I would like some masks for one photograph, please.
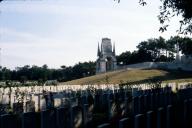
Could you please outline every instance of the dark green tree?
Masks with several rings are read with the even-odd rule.
[[[182,42],[180,42],[180,48],[183,54],[188,55],[186,56],[192,55],[192,39],[187,37],[186,37],[182,39]]]
[[[131,59],[132,53],[129,51],[127,51],[120,54],[121,55],[116,56],[117,60],[117,65],[126,65],[131,64]]]

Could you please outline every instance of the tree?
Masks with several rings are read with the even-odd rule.
[[[152,56],[150,52],[140,49],[138,51],[134,51],[132,54],[131,60],[134,65],[134,63],[138,63],[152,61]]]
[[[54,80],[63,81],[67,81],[84,77],[94,75],[95,73],[95,69],[96,63],[94,62],[88,61],[90,62],[86,62],[75,64],[77,65],[66,67],[68,66],[61,66],[61,68],[57,69],[50,69],[46,64],[41,67],[33,65],[33,66],[26,65],[22,67],[17,67],[16,70],[11,70],[4,67],[0,71],[0,80],[15,80],[19,81],[24,84],[28,80],[35,80],[39,82],[41,84],[47,80]]]
[[[158,47],[157,43],[157,39],[149,39],[146,41],[144,41],[140,43],[139,44],[137,47],[140,51],[145,51],[146,53],[150,53],[152,57],[153,58],[157,58],[158,52],[158,48],[156,47]]]
[[[117,65],[127,65],[131,63],[131,61],[130,61],[132,53],[129,51],[127,51],[120,54],[121,55],[116,56],[117,60]]]
[[[164,38],[160,36],[157,40],[156,38],[156,46],[158,50],[158,57],[162,56],[163,54],[164,56],[164,51],[166,51],[166,46],[165,39]]]
[[[175,37],[172,37],[168,40],[166,41],[168,50],[173,53],[176,53],[176,49],[175,46],[178,45],[179,45],[179,49],[183,54],[189,56],[187,55],[192,55],[192,39],[188,37],[184,37],[184,38],[177,36],[173,36]]]
[[[0,75],[0,80],[11,80],[11,70],[6,68],[7,67],[3,67],[1,71],[0,72],[1,72]]]
[[[143,62],[152,61],[152,57],[150,51],[149,53],[146,49],[142,49],[141,47],[141,49],[133,51],[133,52],[128,51],[124,52],[117,56],[116,55],[117,61],[117,65],[125,65],[138,63]]]
[[[185,34],[192,33],[192,10],[191,12],[192,6],[192,0],[159,0],[163,3],[162,4],[159,8],[160,8],[160,12],[158,16],[158,18],[160,22],[162,25],[159,30],[159,31],[163,32],[167,30],[167,28],[169,25],[169,21],[174,17],[180,15],[182,16],[182,19],[179,21],[180,25],[179,29],[176,31],[180,34]],[[147,4],[145,0],[139,0],[139,4],[143,6]],[[118,1],[119,4],[120,2],[120,0],[115,0],[113,1]]]
[[[67,67],[64,65],[62,65],[61,68],[64,69]]]
[[[151,55],[152,60],[155,61],[170,61],[174,60],[174,53],[176,53],[175,45],[177,44],[177,41],[182,42],[181,38],[179,37],[172,37],[168,40],[167,41],[162,37],[158,37],[160,38],[156,38],[148,39],[147,41],[143,41],[136,47],[140,50],[142,50]]]
[[[182,39],[182,42],[180,42],[180,50],[181,50],[183,54],[188,55],[186,56],[192,55],[192,39],[187,37],[186,37]]]
[[[165,26],[160,28],[161,31],[167,30],[165,29],[169,26],[165,23],[168,21],[173,17],[176,16],[181,15],[182,17],[183,18],[179,21],[180,23],[180,28],[178,30],[179,33],[183,34],[187,34],[192,32],[192,10],[191,12],[192,6],[192,1],[190,0],[161,0],[162,2],[162,6],[160,6],[160,15],[158,16],[159,18],[160,23],[164,25]]]
[[[27,77],[25,76],[21,76],[19,81],[21,82],[19,83],[25,84],[27,80]]]
[[[175,37],[169,37],[171,38],[167,40],[166,43],[167,50],[166,53],[167,58],[168,56],[169,61],[174,60],[172,58],[174,57],[174,53],[178,52],[176,50],[176,45],[181,43],[182,42],[182,38],[178,36],[173,36]]]

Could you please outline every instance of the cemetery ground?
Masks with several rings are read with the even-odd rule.
[[[70,85],[69,82],[49,85],[23,86],[22,87],[16,86],[0,87],[0,128],[91,128],[151,128],[192,128],[192,73],[179,70],[172,71],[156,69],[144,69],[146,70],[136,69],[132,70],[121,70],[110,72],[76,80],[78,83],[70,83],[75,85]],[[161,83],[162,80],[165,83]]]
[[[122,83],[131,84],[139,84],[151,82],[151,81],[156,80],[162,81],[164,83],[170,83],[174,82],[177,83],[188,82],[192,82],[192,72],[188,72],[179,70],[170,70],[152,69],[136,69],[130,70],[126,69],[128,70],[121,70],[109,72],[107,73],[99,74],[92,76],[79,79],[66,82],[60,84],[73,85],[78,85],[97,84],[124,84]]]
[[[188,83],[179,87],[176,92],[174,91],[175,85],[174,84],[157,86],[152,86],[149,84],[135,85],[131,86],[113,85],[83,85],[85,86],[77,85],[44,86],[26,87],[0,88],[0,99],[1,103],[0,112],[0,128],[192,128],[191,118],[192,120],[192,84]]]

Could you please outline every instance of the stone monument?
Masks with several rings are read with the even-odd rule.
[[[117,62],[115,54],[115,43],[112,48],[111,39],[107,38],[102,38],[102,40],[101,47],[98,43],[98,50],[97,54],[98,58],[96,62],[96,73],[101,73],[109,71],[112,71],[116,69],[117,68],[116,64]]]

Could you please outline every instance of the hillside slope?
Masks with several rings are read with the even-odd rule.
[[[192,82],[192,74],[191,72],[177,71],[168,71],[156,69],[144,69],[146,70],[139,69],[135,69],[129,70],[123,69],[125,70],[121,70],[105,73],[96,75],[79,79],[61,83],[62,84],[72,85],[76,85],[95,84],[107,84],[105,83],[111,84],[130,83],[144,83],[151,80],[152,79],[158,79],[163,81],[164,82]]]

